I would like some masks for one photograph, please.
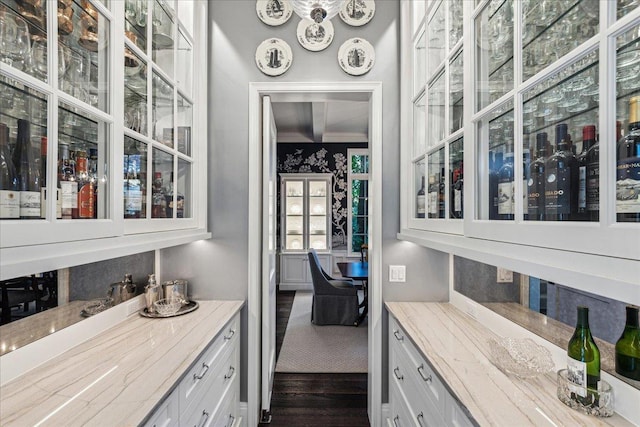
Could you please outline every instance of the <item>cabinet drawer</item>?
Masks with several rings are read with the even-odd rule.
[[[390,394],[390,411],[391,415],[389,422],[390,427],[406,427],[417,426],[411,414],[411,412],[407,405],[405,398],[403,394],[398,386],[397,382],[390,382],[389,390]]]
[[[237,314],[215,339],[204,353],[187,373],[178,388],[179,397],[180,411],[184,412],[193,402],[198,401],[202,393],[208,389],[212,382],[215,382],[217,377],[223,377],[229,372],[229,358],[235,354],[237,358],[237,351],[232,351],[237,349],[239,341],[239,317]],[[238,363],[233,362],[234,370],[238,370]]]
[[[179,426],[178,396],[176,391],[173,391],[153,413],[149,419],[144,425],[146,427],[168,427]]]
[[[211,426],[216,427],[233,427],[239,424],[238,410],[237,412],[238,392],[239,387],[233,386],[225,393],[225,396],[220,404],[213,417],[213,420]]]
[[[473,427],[474,423],[470,420],[452,396],[447,396],[446,409],[446,413],[445,417],[447,425],[454,427]]]

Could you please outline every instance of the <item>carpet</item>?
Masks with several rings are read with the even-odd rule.
[[[276,367],[276,372],[317,373],[366,373],[368,364],[367,343],[368,320],[366,318],[359,327],[347,326],[319,326],[311,323],[312,292],[297,291],[294,300],[285,334]]]

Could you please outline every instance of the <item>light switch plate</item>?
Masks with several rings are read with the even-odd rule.
[[[513,281],[513,271],[505,269],[506,268],[497,267],[497,283],[512,283]]]
[[[406,282],[406,266],[404,265],[390,265],[389,268],[389,281],[392,282]]]

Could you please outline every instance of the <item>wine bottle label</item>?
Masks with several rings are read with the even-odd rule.
[[[586,185],[587,183],[586,166],[579,166],[579,176],[578,199],[578,209],[585,210],[586,208]]]
[[[84,182],[78,190],[78,217],[84,219],[93,218],[94,212],[94,196],[93,185],[89,182]]]
[[[134,186],[130,186],[125,195],[125,204],[124,208],[127,215],[136,217],[140,215],[142,208],[143,203],[142,192],[139,187]]]
[[[569,214],[571,206],[570,203],[570,167],[560,169],[556,168],[548,171],[545,188],[545,207],[548,214]]]
[[[617,167],[616,196],[616,213],[640,213],[640,157],[630,157],[622,160],[618,162]]]
[[[424,218],[425,214],[425,196],[423,195],[418,195],[417,198],[417,205],[416,212],[418,217],[420,218]]]
[[[46,218],[47,195],[47,188],[45,187],[41,187],[41,206],[40,217],[42,218]]]
[[[595,162],[587,164],[586,191],[586,206],[588,211],[599,211],[599,162]]]
[[[587,363],[568,357],[567,360],[567,378],[569,382],[569,388],[571,392],[583,397],[587,397]]]
[[[462,210],[462,191],[457,189],[454,189],[454,212],[461,212]]]
[[[39,191],[20,191],[20,218],[40,218],[41,202],[41,195]]]
[[[428,206],[428,210],[429,214],[436,215],[438,214],[438,193],[436,192],[431,192],[429,193]]]
[[[507,182],[503,182],[498,184],[498,214],[512,214],[514,205],[514,188],[512,180]]]
[[[78,187],[77,182],[73,181],[61,181],[61,207],[62,213],[65,218],[71,218],[71,209],[75,209],[78,207],[77,203],[77,199]]]
[[[61,220],[62,216],[62,198],[61,189],[57,187],[56,192],[56,218]]]
[[[19,192],[7,190],[0,190],[0,218],[5,219],[15,219],[20,217],[20,196]]]

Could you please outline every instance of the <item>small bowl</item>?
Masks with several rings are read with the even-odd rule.
[[[154,302],[154,306],[157,313],[162,316],[168,316],[175,315],[179,310],[182,306],[182,300],[173,298],[174,299],[162,299]]]
[[[83,311],[85,315],[91,316],[99,313],[107,309],[112,307],[114,302],[113,298],[108,297],[104,298],[100,298],[92,300],[84,307]]]

